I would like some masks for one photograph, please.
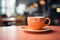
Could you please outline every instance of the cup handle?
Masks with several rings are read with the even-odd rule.
[[[52,21],[48,18],[46,18],[45,21],[48,20],[49,20],[48,24],[45,24],[45,26],[48,26],[51,22]]]

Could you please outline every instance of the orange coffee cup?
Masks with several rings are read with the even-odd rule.
[[[42,16],[37,16],[33,17],[29,17],[27,18],[28,26],[29,29],[37,30],[42,29],[42,27],[48,26],[50,23],[50,19]],[[45,24],[46,20],[49,20],[48,24]]]

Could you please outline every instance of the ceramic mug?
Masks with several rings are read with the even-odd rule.
[[[48,26],[50,24],[50,19],[42,16],[37,16],[35,17],[27,17],[28,27],[30,29],[37,30],[42,29],[42,27]],[[49,21],[48,24],[45,24],[46,20],[48,20]]]

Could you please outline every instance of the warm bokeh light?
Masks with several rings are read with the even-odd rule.
[[[33,7],[38,7],[38,4],[36,3],[32,4],[35,6]]]
[[[38,2],[42,5],[45,5],[45,1],[44,0],[40,0],[40,2]]]
[[[60,8],[56,8],[56,11],[59,12],[60,12]]]

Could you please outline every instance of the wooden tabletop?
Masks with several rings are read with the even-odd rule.
[[[20,28],[21,26],[15,26],[15,27],[12,26],[12,27],[3,27],[2,29],[0,28],[2,30],[2,32],[0,31],[0,35],[2,34],[2,36],[0,36],[0,40],[3,40],[4,39],[4,40],[8,40],[9,39],[9,40],[15,39],[15,40],[60,40],[60,26],[49,26],[52,29],[52,31],[48,31],[48,32],[42,32],[42,33],[31,33],[31,32],[25,32],[20,30]],[[3,36],[3,37],[2,37]],[[5,37],[5,38],[4,37]],[[3,38],[3,39],[2,39]]]
[[[41,33],[30,33],[24,32],[19,30],[19,28],[17,28],[17,40],[60,40],[60,27],[58,26],[48,26],[51,27],[52,31]]]

